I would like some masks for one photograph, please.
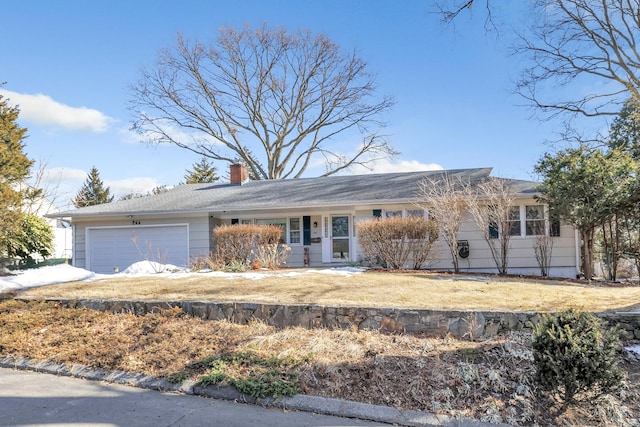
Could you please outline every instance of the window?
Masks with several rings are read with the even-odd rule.
[[[512,236],[520,236],[521,234],[520,206],[513,206],[510,208],[508,221],[509,235]]]
[[[525,206],[526,230],[526,236],[536,236],[545,234],[545,229],[544,206],[542,205],[529,205]]]
[[[289,244],[301,244],[301,223],[300,218],[289,218]]]
[[[400,209],[396,210],[384,210],[384,218],[405,218],[414,217],[421,218],[425,217],[425,211],[422,209],[409,209],[403,210]],[[375,210],[374,215],[375,217]]]

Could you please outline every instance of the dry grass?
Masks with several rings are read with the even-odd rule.
[[[640,412],[640,376],[637,361],[623,363],[628,372],[628,385],[621,395],[573,408],[559,419],[550,415],[555,403],[534,386],[530,336],[519,333],[482,342],[470,342],[444,337],[391,336],[372,331],[312,330],[297,328],[278,330],[264,324],[239,325],[190,318],[177,309],[140,316],[96,312],[84,309],[64,309],[52,303],[8,301],[0,303],[0,356],[22,356],[71,364],[75,363],[165,377],[202,379],[211,373],[211,366],[202,361],[227,357],[289,358],[300,362],[295,376],[300,379],[299,389],[304,393],[453,415],[461,415],[490,422],[504,422],[514,425],[586,425],[625,426],[636,425]],[[213,273],[108,279],[91,282],[77,282],[26,290],[22,295],[34,297],[158,300],[198,300],[437,308],[458,309],[559,311],[571,307],[589,311],[630,310],[640,308],[640,287],[555,280],[441,274],[421,272],[398,273],[370,272],[345,276],[307,270],[283,270],[265,273],[257,280],[242,275],[220,276]],[[236,369],[234,376],[255,368],[245,366]]]
[[[556,311],[573,308],[594,312],[634,310],[640,307],[640,286],[619,286],[563,280],[544,280],[490,276],[461,276],[423,272],[397,273],[371,271],[346,277],[307,270],[280,270],[282,271],[260,273],[262,277],[258,280],[239,274],[221,277],[211,273],[185,275],[181,274],[157,277],[116,278],[87,282],[77,282],[26,290],[22,295],[42,298],[47,297],[152,300],[200,300],[275,303],[312,303],[324,305],[337,305],[378,307],[382,306],[449,309]]]
[[[429,338],[399,335],[391,336],[369,331],[285,329],[280,331],[261,323],[242,325],[191,318],[175,309],[138,317],[128,314],[113,314],[81,309],[64,309],[54,303],[7,301],[0,302],[0,354],[4,356],[27,356],[37,360],[47,360],[70,364],[78,363],[110,370],[121,370],[157,376],[199,379],[208,373],[202,361],[223,355],[251,354],[258,358],[284,358],[303,361],[296,369],[300,379],[299,389],[305,393],[469,417],[492,422],[505,422],[515,425],[628,425],[638,417],[638,376],[631,377],[623,395],[598,404],[577,407],[556,420],[549,415],[550,406],[532,382],[530,336],[518,334],[483,342],[458,341],[449,337]]]

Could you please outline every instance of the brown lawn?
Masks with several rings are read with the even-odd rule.
[[[21,357],[141,373],[176,380],[219,381],[223,384],[240,384],[246,378],[277,366],[279,382],[274,386],[280,393],[295,383],[297,392],[479,419],[488,422],[505,422],[513,425],[634,426],[640,416],[640,362],[623,356],[620,363],[627,372],[626,385],[619,395],[600,400],[585,395],[586,401],[559,415],[552,414],[559,402],[535,386],[530,334],[520,332],[479,342],[454,339],[450,336],[428,337],[405,335],[387,335],[373,331],[288,328],[281,331],[259,322],[243,325],[191,318],[177,309],[137,316],[129,313],[112,314],[80,308],[63,308],[55,303],[27,302],[8,299],[0,302],[0,356]],[[590,311],[627,310],[640,308],[640,287],[570,281],[415,272],[393,273],[374,271],[346,276],[306,270],[283,270],[256,275],[204,273],[190,275],[176,274],[131,278],[116,277],[90,282],[77,282],[31,289],[21,294],[28,297],[94,298],[240,301],[495,310],[499,309],[553,311],[572,307]]]
[[[424,308],[488,310],[555,311],[571,308],[594,312],[613,311],[628,311],[640,308],[640,286],[622,286],[618,284],[592,283],[565,280],[545,280],[528,278],[410,272],[400,273],[374,271],[345,275],[319,270],[290,269],[272,272],[219,274],[215,273],[179,274],[123,278],[119,276],[90,282],[76,282],[31,289],[21,293],[27,297],[43,297],[154,300],[199,300],[277,303],[313,303],[317,304],[378,307],[382,306]]]

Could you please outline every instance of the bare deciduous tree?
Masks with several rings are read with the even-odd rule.
[[[137,117],[133,126],[148,142],[173,144],[214,160],[232,163],[240,161],[248,166],[251,176],[260,179],[275,179],[300,176],[314,160],[324,160],[327,176],[355,165],[366,165],[370,162],[397,154],[379,131],[384,124],[379,117],[394,104],[390,97],[376,98],[374,78],[367,70],[367,64],[355,53],[344,52],[325,35],[301,29],[292,35],[283,29],[272,29],[265,26],[255,29],[246,26],[241,32],[230,28],[221,29],[218,38],[209,45],[189,41],[179,35],[175,48],[162,51],[154,67],[143,71],[140,81],[131,87],[133,96],[131,107]],[[358,131],[363,138],[357,147],[333,146],[333,137],[348,131]]]
[[[520,222],[514,218],[514,203],[515,199],[507,180],[500,178],[490,177],[478,184],[473,190],[469,192],[470,196],[468,200],[468,210],[474,222],[480,231],[489,248],[499,274],[508,274],[508,260],[512,227]]]
[[[434,219],[439,226],[440,230],[440,234],[448,246],[455,272],[459,273],[459,255],[458,238],[463,219],[464,214],[467,208],[467,202],[469,182],[463,180],[457,176],[452,176],[445,174],[443,178],[438,179],[428,178],[420,182],[419,197],[420,199],[419,206],[428,211],[430,217]]]
[[[522,43],[515,51],[526,54],[534,63],[525,70],[517,87],[518,92],[543,112],[554,114],[566,112],[586,116],[618,115],[622,105],[629,97],[640,102],[640,55],[636,47],[636,39],[640,33],[640,6],[637,1],[621,0],[537,0],[538,19],[533,23],[529,34],[521,36]],[[545,90],[547,84],[570,87],[570,90]],[[592,78],[599,79],[597,84],[589,84],[590,92],[584,92],[585,82]],[[566,99],[558,98],[564,95]]]
[[[24,213],[43,216],[52,212],[60,196],[59,192],[61,177],[47,177],[47,163],[41,160],[37,163],[35,173],[31,174],[30,179],[20,184],[20,189],[23,194],[23,209]]]
[[[640,103],[640,52],[636,49],[637,38],[640,33],[640,3],[636,0],[535,0],[527,14],[530,24],[528,32],[521,32],[518,28],[520,43],[513,47],[515,52],[529,58],[532,62],[524,70],[515,90],[542,113],[553,115],[564,113],[587,116],[617,115],[623,103],[630,98]],[[444,0],[437,3],[444,22],[451,23],[462,13],[471,10],[478,0]],[[487,21],[494,27],[497,2],[486,0],[481,2]]]

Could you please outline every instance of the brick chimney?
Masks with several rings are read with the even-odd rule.
[[[245,165],[240,163],[230,164],[230,180],[231,184],[242,184],[249,180],[249,172]]]

